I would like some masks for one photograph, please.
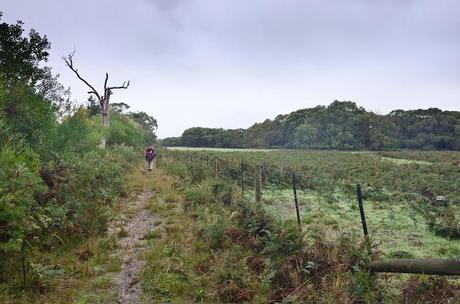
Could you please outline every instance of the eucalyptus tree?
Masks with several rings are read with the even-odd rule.
[[[90,84],[87,80],[82,77],[78,70],[74,65],[73,59],[75,52],[75,50],[67,56],[63,58],[67,67],[76,75],[78,79],[82,81],[85,85],[89,87],[90,91],[87,92],[95,97],[99,105],[101,113],[102,123],[102,127],[108,128],[110,124],[109,120],[110,110],[110,98],[114,90],[122,89],[126,89],[130,86],[130,81],[124,82],[119,86],[108,86],[108,81],[109,75],[107,72],[105,75],[104,87],[101,93],[96,90],[94,86]],[[103,135],[100,142],[100,147],[105,148],[106,139],[104,135]]]

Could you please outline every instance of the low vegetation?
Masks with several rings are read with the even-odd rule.
[[[260,303],[278,302],[289,303],[418,303],[413,296],[434,303],[453,303],[457,300],[460,286],[455,280],[438,279],[426,276],[374,275],[366,271],[365,265],[371,260],[387,254],[379,250],[385,246],[371,239],[372,257],[367,254],[368,244],[361,236],[359,229],[349,229],[351,225],[336,228],[332,236],[331,227],[338,226],[337,218],[324,219],[319,216],[320,210],[304,218],[301,231],[292,216],[283,216],[281,211],[287,202],[274,194],[285,194],[286,183],[275,184],[266,176],[265,185],[272,187],[264,192],[264,201],[260,204],[253,203],[253,198],[248,194],[242,197],[237,173],[236,158],[255,157],[252,153],[240,155],[210,153],[193,155],[188,152],[171,152],[158,163],[162,170],[156,172],[156,190],[158,194],[151,202],[151,210],[162,217],[163,227],[155,232],[150,239],[151,249],[145,257],[148,261],[142,280],[147,303],[151,302]],[[314,198],[320,201],[314,206],[326,205],[331,210],[340,206],[338,202],[323,200],[328,197],[317,193]],[[246,163],[246,192],[252,189],[249,174],[250,163]],[[457,256],[459,252],[452,241],[452,252],[443,255]],[[166,200],[172,188],[177,193],[175,198]],[[395,217],[393,229],[398,230],[400,218]],[[302,208],[306,207],[305,197],[301,196]],[[219,156],[217,175],[214,161]],[[340,223],[345,223],[349,218],[344,216]],[[272,159],[264,153],[264,161]],[[422,255],[429,253],[428,249]]]
[[[329,222],[332,226],[349,229],[358,228],[360,224],[356,202],[356,183],[362,184],[366,210],[371,229],[376,237],[394,251],[403,250],[395,248],[391,244],[400,243],[406,250],[413,246],[414,256],[425,256],[423,252],[432,255],[438,252],[442,256],[451,257],[459,255],[458,231],[460,219],[460,187],[458,183],[460,172],[457,162],[459,152],[438,152],[436,161],[428,161],[436,152],[404,152],[387,154],[313,151],[306,152],[296,151],[275,151],[270,152],[250,153],[228,152],[224,153],[206,152],[170,151],[172,157],[194,166],[201,166],[202,175],[209,174],[214,175],[217,168],[219,175],[240,184],[242,167],[245,187],[254,187],[255,164],[260,164],[263,169],[263,198],[269,209],[277,210],[277,216],[294,216],[292,190],[292,172],[296,173],[299,198],[302,204],[302,218],[305,223],[314,225]],[[438,196],[444,197],[445,201],[437,201]],[[413,154],[415,158],[403,158]],[[253,193],[246,191],[246,196]]]
[[[119,261],[110,260],[109,255],[115,244],[113,240],[105,235],[109,221],[113,218],[118,205],[134,189],[129,179],[142,157],[140,150],[155,138],[152,128],[156,125],[156,121],[144,113],[130,113],[116,104],[112,109],[112,128],[101,130],[97,109],[90,103],[86,106],[78,106],[69,101],[70,95],[58,81],[49,68],[44,65],[48,58],[50,45],[46,37],[32,30],[28,35],[24,35],[23,23],[12,24],[0,23],[0,129],[0,303],[28,303],[35,302],[54,303],[71,302],[78,298],[79,303],[97,303],[90,294],[96,289],[106,289],[110,284],[108,273],[118,271]],[[107,149],[97,148],[101,138],[107,138]],[[113,296],[109,291],[96,296],[109,298]]]

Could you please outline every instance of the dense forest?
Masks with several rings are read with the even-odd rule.
[[[185,130],[181,137],[165,138],[162,142],[166,146],[218,147],[233,148],[266,147],[277,147],[307,149],[336,149],[340,150],[361,149],[370,149],[374,150],[408,148],[406,149],[460,150],[460,112],[452,111],[445,111],[435,108],[405,111],[401,110],[395,110],[386,115],[379,115],[357,106],[353,101],[335,101],[327,106],[317,106],[313,108],[302,109],[286,115],[280,115],[272,120],[268,119],[261,123],[257,123],[247,129],[232,129],[228,130],[196,127]]]
[[[46,64],[49,57],[50,43],[46,37],[33,30],[27,33],[22,22],[11,24],[1,22],[0,27],[0,257],[0,289],[4,290],[4,286],[39,289],[44,274],[52,271],[41,264],[45,253],[70,244],[77,244],[81,241],[106,230],[110,215],[111,207],[124,192],[126,171],[142,157],[141,148],[155,140],[156,119],[143,112],[132,113],[128,111],[129,107],[124,103],[113,104],[111,110],[111,128],[101,128],[100,108],[92,98],[84,105],[72,101],[70,91],[60,83],[58,78]],[[101,138],[106,138],[107,148],[103,149],[98,147]]]

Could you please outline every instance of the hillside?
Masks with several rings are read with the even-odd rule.
[[[219,129],[195,127],[185,130],[181,137],[171,138],[165,138],[162,143],[167,146],[213,147],[236,148],[267,147],[279,147],[305,149],[335,149],[339,150],[370,149],[374,150],[406,148],[411,149],[442,150],[460,150],[460,112],[452,111],[443,111],[436,108],[412,110],[395,110],[386,115],[379,115],[357,106],[355,102],[345,101],[335,101],[327,106],[319,106],[299,110],[286,115],[279,115],[273,120],[268,119],[261,123],[256,123],[247,129]]]

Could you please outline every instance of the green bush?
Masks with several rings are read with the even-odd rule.
[[[107,145],[117,145],[124,144],[129,146],[138,147],[143,147],[148,144],[152,144],[151,138],[138,123],[129,117],[112,111],[110,118],[110,127],[104,130],[107,140]],[[99,117],[95,117],[96,120],[98,123]]]
[[[7,90],[2,87],[0,78],[0,117],[2,117],[10,134],[16,135],[18,139],[23,140],[38,153],[46,153],[51,137],[54,132],[56,126],[55,119],[55,115],[53,107],[41,97],[34,93],[33,89],[25,85],[17,85]]]
[[[37,194],[45,192],[46,187],[38,175],[32,172],[18,159],[13,151],[8,149],[2,149],[0,152],[0,199],[0,249],[6,251],[16,251],[20,249],[22,245],[28,237],[41,227],[39,221],[34,215],[33,208],[40,208],[34,198]]]
[[[99,125],[94,122],[95,121],[90,120],[86,110],[81,109],[73,115],[64,119],[62,123],[57,126],[56,131],[52,139],[52,143],[49,151],[47,151],[43,157],[44,159],[48,160],[53,157],[52,152],[62,154],[76,153],[78,154],[87,153],[94,150],[98,143],[101,135],[101,131]]]

